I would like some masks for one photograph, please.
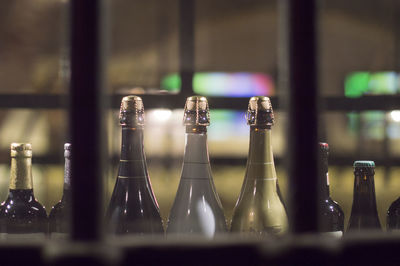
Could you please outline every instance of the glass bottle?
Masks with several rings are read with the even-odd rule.
[[[319,224],[320,232],[324,232],[330,235],[340,237],[344,234],[344,214],[339,204],[331,199],[330,194],[329,182],[328,165],[329,145],[326,143],[319,143],[319,155],[320,159],[319,176],[320,177],[319,184]]]
[[[11,168],[10,175],[9,194],[6,200],[1,204],[0,211],[0,236],[7,239],[14,238],[23,239],[44,238],[47,231],[47,216],[45,208],[35,199],[33,191],[32,168],[32,151],[31,144],[25,143],[11,143]]]
[[[389,208],[387,212],[387,231],[399,231],[400,229],[400,197],[392,203]]]
[[[209,158],[207,142],[207,127],[210,122],[208,104],[206,97],[197,96],[187,97],[184,113],[183,123],[186,127],[184,158],[180,182],[172,208],[170,212],[167,230],[167,235],[197,235],[210,238],[227,231],[226,220],[223,212],[222,205],[218,196],[213,182]]]
[[[376,203],[374,179],[374,173],[375,163],[372,161],[355,161],[353,167],[354,165],[354,176],[355,174],[354,187],[353,202],[352,207],[351,214],[348,226],[347,231],[359,231],[367,229],[370,230],[381,230],[380,222],[378,216]]]
[[[122,99],[120,111],[120,124],[122,127],[122,133],[121,154],[117,179],[106,214],[106,219],[107,229],[110,234],[118,235],[129,234],[148,236],[163,235],[164,231],[158,205],[152,189],[148,172],[143,142],[144,136],[144,106],[141,98],[137,96],[127,96]]]
[[[64,156],[65,160],[64,177],[63,195],[60,201],[52,207],[52,209],[49,215],[49,232],[51,238],[62,239],[68,238],[70,230],[70,222],[71,200],[70,182],[71,178],[71,153],[72,147],[70,143],[64,143]]]
[[[250,99],[246,117],[248,125],[250,125],[250,134],[249,151],[245,176],[240,194],[234,209],[231,226],[231,231],[243,234],[262,237],[267,236],[280,235],[286,232],[288,228],[288,223],[286,210],[281,197],[273,158],[271,129],[274,123],[274,116],[271,103],[269,97],[259,96]]]

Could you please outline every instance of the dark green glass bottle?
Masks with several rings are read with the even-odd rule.
[[[6,200],[1,204],[0,211],[0,237],[8,239],[29,239],[44,238],[47,231],[47,216],[45,208],[35,199],[33,191],[32,168],[32,149],[30,144],[26,143],[11,143],[11,169],[9,190],[9,194]]]
[[[121,155],[117,179],[106,214],[106,223],[108,233],[115,235],[123,235],[162,236],[164,232],[157,202],[152,189],[148,173],[143,141],[144,139],[144,106],[141,98],[136,96],[127,96],[122,99],[120,113],[120,124],[122,127],[122,134]]]
[[[375,164],[373,161],[354,161],[354,173],[355,177],[354,182],[354,189],[352,209],[350,218],[347,230],[349,232],[355,231],[370,230],[381,230],[381,225],[378,216],[377,209],[375,191],[374,178],[375,170],[374,172]]]

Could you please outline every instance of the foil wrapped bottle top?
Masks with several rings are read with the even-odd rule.
[[[354,173],[370,175],[374,175],[375,164],[374,161],[355,161],[353,165],[354,169]]]
[[[72,145],[71,143],[65,143],[64,146],[64,157],[69,158],[71,157]]]
[[[11,157],[32,157],[32,148],[30,143],[11,143]]]
[[[123,126],[128,126],[133,127],[140,126],[144,126],[144,107],[142,99],[138,96],[130,95],[131,96],[126,96],[122,99],[121,103],[119,119],[120,119],[120,125]]]
[[[246,113],[247,124],[251,126],[265,126],[270,127],[275,124],[274,123],[274,116],[272,107],[271,102],[269,98],[265,96],[254,96],[256,97],[251,97],[249,101],[247,115]]]
[[[208,126],[210,123],[210,119],[208,102],[206,97],[200,96],[192,96],[187,98],[184,110],[183,124],[187,126]]]

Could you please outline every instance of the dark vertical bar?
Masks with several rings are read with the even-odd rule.
[[[317,115],[318,107],[316,58],[316,11],[315,0],[284,0],[282,9],[286,27],[287,53],[286,57],[289,90],[287,95],[289,116],[288,139],[290,190],[291,197],[289,218],[292,232],[299,233],[314,232],[318,231],[317,201],[318,169],[317,145],[318,139],[318,119]]]
[[[181,93],[184,98],[193,94],[193,88],[194,64],[194,38],[195,4],[195,0],[180,0],[179,5],[179,57],[181,84]]]
[[[101,236],[101,218],[102,172],[101,161],[103,148],[101,144],[102,134],[102,102],[103,98],[102,77],[103,68],[102,55],[102,47],[104,43],[101,38],[101,0],[71,0],[71,64],[70,111],[70,130],[73,147],[72,154],[72,178],[71,182],[72,190],[72,239],[76,241],[98,241]]]

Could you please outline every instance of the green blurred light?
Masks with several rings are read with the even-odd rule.
[[[346,97],[355,98],[362,96],[365,92],[367,92],[369,88],[370,74],[369,72],[355,72],[349,75],[348,75],[345,81],[345,95]]]
[[[164,90],[171,92],[179,92],[181,89],[181,79],[179,74],[177,73],[173,73],[175,74],[170,74],[164,77],[161,81],[161,89]]]

